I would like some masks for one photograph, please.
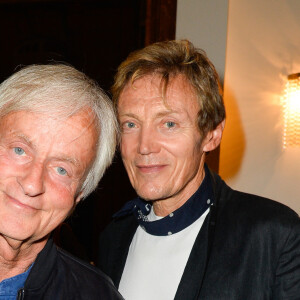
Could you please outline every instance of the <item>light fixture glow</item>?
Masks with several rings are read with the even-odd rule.
[[[288,76],[288,80],[286,86],[283,106],[284,108],[284,127],[283,144],[283,148],[296,147],[300,147],[300,73],[296,73]]]

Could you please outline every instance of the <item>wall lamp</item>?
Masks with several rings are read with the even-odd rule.
[[[284,123],[283,146],[284,149],[294,147],[300,147],[300,73],[296,73],[294,74],[288,75],[288,79],[285,90],[285,94],[283,98],[284,118]]]

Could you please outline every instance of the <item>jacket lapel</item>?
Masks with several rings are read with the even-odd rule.
[[[210,206],[210,211],[207,217],[198,234],[192,249],[186,266],[182,277],[177,290],[174,300],[182,300],[180,299],[191,300],[200,299],[199,297],[205,277],[210,255],[213,242],[215,229],[216,219],[216,214],[218,201],[216,193],[216,185],[214,176],[210,172],[210,179],[211,179],[214,197],[214,205]]]
[[[124,224],[121,228],[125,229],[118,232],[119,236],[114,240],[118,241],[118,245],[115,249],[115,253],[111,254],[116,258],[112,260],[114,261],[113,270],[111,274],[111,277],[117,288],[118,288],[125,265],[129,249],[130,246],[138,225],[137,221],[136,221],[134,216],[130,216],[128,220],[128,224]]]
[[[174,300],[179,300],[183,299],[188,300],[196,299],[196,297],[200,289],[201,283],[203,279],[204,272],[207,259],[208,235],[208,219],[206,219],[197,237],[191,252],[186,266],[182,277],[177,290]]]

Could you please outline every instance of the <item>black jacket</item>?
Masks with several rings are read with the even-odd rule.
[[[300,299],[300,220],[296,213],[287,207],[277,202],[256,196],[235,191],[228,187],[216,174],[210,177],[213,183],[216,205],[212,206],[210,211],[196,239],[175,296],[175,300],[190,300],[194,299],[209,300],[265,300],[270,299],[293,300]],[[118,288],[130,245],[138,225],[133,215],[113,220],[100,237],[99,267],[111,277]]]
[[[49,239],[43,250],[38,255],[25,283],[24,288],[18,291],[18,300],[65,300],[75,300],[79,299],[86,300],[100,299],[107,300],[114,300],[123,299],[117,291],[109,278],[98,269],[74,257],[68,253],[56,247],[51,239]]]

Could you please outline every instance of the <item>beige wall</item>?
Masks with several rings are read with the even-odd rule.
[[[287,75],[296,72],[300,72],[300,1],[296,0],[251,0],[229,0],[227,48],[224,95],[225,103],[227,110],[227,122],[221,147],[220,164],[220,174],[232,187],[271,198],[287,204],[300,214],[300,149],[282,149],[283,117],[281,99],[283,93]]]
[[[196,46],[201,48],[206,51],[207,54],[214,64],[222,80],[224,79],[225,61],[226,42],[227,22],[227,12],[228,0],[177,0],[176,39],[182,39],[186,38],[192,41]]]
[[[283,93],[287,74],[300,72],[300,0],[229,0],[228,17],[225,75],[224,97],[227,110],[227,122],[221,147],[220,160],[220,173],[227,183],[234,188],[274,199],[288,205],[300,213],[300,149],[282,149],[283,116],[281,103],[280,99]],[[227,14],[226,1],[212,1],[206,0],[200,1],[178,0],[177,37],[182,37],[184,34],[199,46],[207,50],[209,56],[216,65],[218,70],[222,73],[222,64],[216,57],[225,55],[224,39],[226,35],[226,31],[219,29],[224,25],[224,18]],[[211,7],[221,3],[224,7],[223,18]],[[223,35],[219,47],[216,31]],[[217,20],[223,20],[222,26]]]

